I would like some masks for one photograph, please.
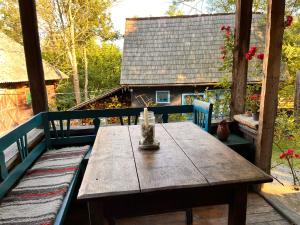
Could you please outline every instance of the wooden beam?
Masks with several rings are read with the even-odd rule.
[[[300,71],[297,71],[296,78],[295,88],[295,92],[294,109],[295,113],[296,121],[299,125],[300,119]]]
[[[259,128],[258,132],[256,154],[256,164],[263,170],[268,173],[270,173],[272,150],[273,139],[275,120],[277,112],[278,100],[278,89],[280,77],[280,69],[282,48],[282,44],[284,29],[285,0],[268,0],[268,7],[266,31],[265,46],[265,56],[263,64],[263,72],[264,76],[262,86],[262,90],[260,108]]]
[[[236,3],[235,26],[235,40],[233,56],[233,71],[232,75],[231,104],[231,118],[233,115],[240,114],[245,112],[246,90],[247,84],[247,80],[248,62],[245,56],[249,49],[251,29],[252,15],[252,8],[253,0],[237,0]]]
[[[35,0],[19,0],[19,5],[20,17],[22,28],[24,49],[25,53],[26,64],[29,81],[30,90],[32,99],[32,105],[34,114],[36,114],[43,111],[47,111],[48,109],[47,95],[45,83],[41,52],[39,39],[37,18]]]

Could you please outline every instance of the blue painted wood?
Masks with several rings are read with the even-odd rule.
[[[12,144],[15,143],[15,142],[34,128],[38,127],[43,125],[43,113],[40,113],[35,116],[31,118],[31,119],[15,128],[10,132],[2,137],[1,136],[0,143],[0,152],[4,151],[7,148]]]
[[[70,135],[70,119],[68,119],[67,122],[67,126],[66,137],[69,137]]]
[[[211,126],[211,120],[212,116],[213,104],[206,102],[205,102],[198,100],[194,100],[193,105],[194,123],[196,124],[203,129],[208,132],[210,132]]]
[[[64,137],[64,133],[63,120],[59,120],[60,130],[60,135],[59,135],[62,139]]]
[[[44,139],[43,141],[38,144],[22,162],[23,163],[18,164],[13,170],[9,172],[5,179],[1,182],[0,187],[0,199],[2,199],[7,192],[23,175],[26,171],[33,163],[46,149],[46,140]]]
[[[163,123],[168,123],[168,116],[169,118],[168,113],[164,113],[162,116]]]
[[[45,113],[42,115],[44,127],[44,132],[46,141],[47,149],[50,149],[51,147],[50,132],[50,125],[48,117],[48,113]]]
[[[95,131],[95,135],[96,134],[100,126],[100,119],[99,118],[95,118],[93,121]]]
[[[54,120],[52,120],[50,121],[51,125],[51,126],[56,138],[58,138],[58,134]]]
[[[4,152],[0,152],[0,182],[1,182],[7,177],[8,173],[8,171],[5,163],[5,159]]]
[[[71,136],[68,138],[60,139],[62,138],[51,138],[51,146],[54,147],[65,146],[69,146],[83,144],[92,144],[94,142],[96,135],[86,135],[82,136]]]
[[[139,116],[140,112],[142,112],[144,108],[124,108],[122,109],[114,109],[92,110],[86,110],[70,111],[52,112],[48,112],[48,117],[51,122],[51,120],[70,119],[80,119],[91,118],[112,117],[134,116]],[[149,111],[153,111],[155,115],[156,114],[163,114],[184,113],[189,113],[193,112],[193,106],[191,105],[187,105],[183,106],[172,106],[152,107],[148,107]]]

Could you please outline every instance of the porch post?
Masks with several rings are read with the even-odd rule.
[[[236,3],[235,26],[235,39],[233,57],[232,83],[231,96],[231,117],[237,114],[241,114],[245,112],[246,90],[247,84],[247,80],[248,62],[245,56],[249,49],[251,29],[252,15],[252,8],[253,0],[237,0]]]
[[[44,111],[48,110],[47,94],[45,84],[41,53],[39,38],[38,29],[36,9],[35,0],[19,0],[19,5],[20,17],[22,28],[24,49],[26,62],[27,72],[29,81],[30,89],[32,100],[32,105],[34,114]]]
[[[280,68],[284,27],[285,0],[269,0],[268,3],[267,22],[266,27],[265,50],[265,56],[263,64],[263,72],[264,76],[262,86],[260,109],[259,127],[257,139],[256,158],[256,164],[263,170],[268,173],[270,173],[272,150],[273,136],[274,132],[275,118],[277,113],[278,99],[278,89],[280,77]]]
[[[295,92],[294,108],[296,120],[296,121],[299,125],[300,119],[300,71],[297,71],[296,77]]]

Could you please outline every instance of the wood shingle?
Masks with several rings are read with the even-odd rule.
[[[211,84],[219,82],[227,73],[218,70],[222,64],[220,47],[224,45],[223,34],[220,30],[222,25],[234,27],[234,14],[211,14],[209,15],[202,15],[166,17],[132,18],[126,20],[126,24],[121,77],[121,85],[140,86],[146,85],[187,84]],[[264,27],[262,14],[253,14],[251,41],[251,46],[254,45],[258,47],[258,51],[263,52],[263,37]],[[261,78],[253,77],[249,71],[248,81],[259,81]],[[250,72],[255,65],[250,62],[249,67]]]

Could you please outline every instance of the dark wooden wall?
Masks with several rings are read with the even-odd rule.
[[[141,95],[147,96],[148,98],[152,99],[155,104],[156,100],[156,91],[165,91],[169,90],[170,92],[170,99],[171,103],[169,104],[157,104],[160,105],[181,105],[182,94],[186,93],[190,93],[203,92],[205,91],[206,86],[200,86],[196,87],[192,86],[159,86],[155,87],[132,87],[131,102],[132,102],[131,106],[134,107],[141,107],[141,106],[138,101],[137,102],[136,96]]]

